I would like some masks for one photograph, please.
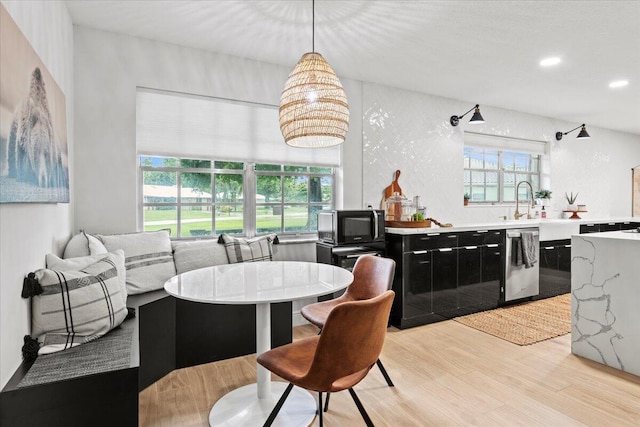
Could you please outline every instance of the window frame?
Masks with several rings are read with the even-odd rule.
[[[531,201],[531,196],[535,199],[535,194],[541,187],[543,154],[533,153],[511,149],[487,147],[482,145],[466,144],[463,146],[463,193],[467,193],[464,177],[465,172],[469,171],[469,188],[474,188],[472,176],[473,172],[494,173],[498,174],[497,183],[498,200],[492,201],[483,200],[474,202],[472,192],[470,195],[469,205],[483,206],[490,205],[494,206],[501,205],[510,205],[515,204],[519,200]],[[514,200],[504,200],[505,178],[505,173],[512,173],[515,175],[527,175],[528,179],[527,181],[532,185],[533,193],[530,197],[525,187],[525,198],[520,198],[517,193]],[[478,150],[482,150],[483,160],[483,167],[487,150],[498,154],[498,164],[496,169],[476,168],[471,167],[471,160],[468,168],[464,164],[464,160],[466,157],[467,149]],[[504,164],[505,153],[511,153],[516,156],[527,156],[529,161],[529,166],[527,171],[521,171],[505,169]],[[537,171],[531,171],[531,164],[534,158],[537,160]],[[532,182],[535,175],[537,178],[537,186],[534,186]],[[522,181],[515,180],[514,192],[517,191],[517,184]],[[484,186],[486,199],[486,174]]]
[[[309,219],[312,206],[329,205],[329,209],[335,209],[336,199],[336,183],[337,175],[335,166],[310,164],[302,165],[279,164],[281,171],[255,171],[256,164],[277,164],[269,162],[226,160],[195,156],[187,156],[160,154],[137,153],[138,173],[138,229],[144,231],[145,227],[144,214],[146,206],[163,206],[176,208],[176,236],[170,236],[172,240],[214,239],[220,235],[215,228],[216,216],[216,206],[242,206],[243,212],[243,232],[234,236],[249,238],[273,233],[274,231],[257,233],[257,207],[265,205],[280,205],[282,210],[280,225],[280,231],[275,231],[280,236],[285,236],[293,238],[317,238],[317,231],[285,231],[284,226],[285,217],[284,212],[285,206],[306,206]],[[176,202],[144,202],[144,171],[165,172],[176,172]],[[196,202],[181,202],[181,177],[182,173],[206,173],[211,174],[211,202],[206,203]],[[211,234],[198,236],[181,236],[182,228],[181,218],[183,206],[206,206],[211,207]],[[215,177],[220,174],[243,175],[243,202],[216,202],[215,187]],[[281,176],[281,202],[257,203],[257,179],[259,175]],[[286,202],[284,195],[284,176],[307,176],[307,202]],[[331,202],[310,202],[309,197],[309,183],[312,177],[331,177]],[[156,167],[141,165],[144,157],[167,158],[175,158],[177,165]],[[211,162],[211,167],[207,168],[184,167],[180,165],[181,160],[203,160]],[[215,162],[231,162],[244,164],[242,169],[225,169],[215,168]],[[285,171],[286,166],[306,166],[306,172]],[[328,168],[330,173],[311,172],[312,168]]]

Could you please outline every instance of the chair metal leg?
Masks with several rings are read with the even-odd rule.
[[[263,426],[263,427],[267,427],[271,426],[291,391],[293,387],[293,383],[290,383],[285,390]]]
[[[327,392],[326,397],[325,405],[324,408],[324,412],[327,412],[328,410],[329,404],[329,400],[331,393]]]
[[[394,385],[388,374],[379,358],[376,362],[376,363],[385,379],[389,387],[394,387]]]
[[[318,405],[317,413],[319,417],[319,426],[322,427],[323,427],[323,423],[322,398],[322,392],[319,392]]]
[[[355,403],[364,420],[367,427],[375,427],[373,423],[367,413],[356,394],[353,388],[349,388],[349,392]]]

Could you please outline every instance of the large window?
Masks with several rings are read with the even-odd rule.
[[[255,164],[256,184],[256,230],[257,234],[278,231],[300,233],[317,231],[317,211],[325,209],[330,209],[333,205],[333,168],[264,164]]]
[[[534,193],[539,190],[540,182],[540,156],[532,154],[466,146],[464,150],[464,192],[469,195],[472,203],[510,203],[516,201],[516,188],[518,183],[522,181],[529,182],[533,188]],[[530,200],[530,195],[526,185],[520,185],[518,200]]]
[[[170,229],[172,238],[184,238],[210,236],[226,233],[250,236],[272,232],[299,234],[317,232],[317,210],[332,209],[334,188],[333,169],[329,167],[297,166],[273,164],[264,164],[142,155],[140,159],[142,208],[142,220],[144,231]]]

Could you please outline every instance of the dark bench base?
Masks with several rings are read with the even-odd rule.
[[[256,353],[256,317],[254,305],[221,305],[192,302],[178,299],[170,296],[163,290],[129,297],[127,306],[136,308],[140,331],[140,358],[139,389],[142,390],[173,370],[250,354]],[[292,342],[292,303],[286,302],[271,305],[272,348]]]
[[[128,297],[128,307],[136,308],[136,318],[125,321],[128,326],[134,328],[130,364],[120,369],[88,375],[80,373],[75,377],[47,383],[24,386],[20,384],[32,366],[23,362],[0,394],[0,427],[29,426],[138,426],[138,393],[175,369],[251,354],[256,352],[256,314],[254,305],[219,305],[190,302],[171,297],[163,290]],[[292,303],[277,303],[271,306],[272,348],[292,341]],[[98,341],[76,348],[90,352]],[[99,342],[110,339],[108,334]]]
[[[38,377],[31,376],[27,379],[27,374],[32,367],[36,372],[40,367],[23,362],[0,394],[0,426],[65,426],[138,426],[138,354],[137,325],[134,320],[127,320],[123,327],[131,328],[128,336],[131,340],[131,355],[123,361],[123,366],[115,370],[88,375],[81,372],[75,373],[66,372],[57,379],[53,378],[44,379],[40,382]],[[94,349],[103,348],[107,340],[112,340],[114,336],[107,334],[102,340],[86,344],[66,351],[63,359],[56,359],[66,368],[72,368],[74,357],[84,358],[88,354],[102,354]],[[34,364],[42,363],[47,358],[58,357],[54,354],[40,357]],[[59,372],[64,369],[58,369],[51,372]]]

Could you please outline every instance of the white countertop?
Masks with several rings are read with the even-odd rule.
[[[612,231],[608,232],[593,233],[582,235],[579,237],[590,239],[626,240],[640,242],[640,233],[636,232],[624,231]]]
[[[491,222],[477,223],[462,223],[456,224],[452,227],[439,227],[434,225],[428,228],[406,228],[386,227],[385,232],[389,234],[405,235],[435,233],[457,232],[470,231],[521,228],[536,227],[548,228],[567,227],[577,227],[581,224],[608,223],[617,222],[640,222],[640,218],[626,217],[618,217],[614,218],[605,218],[599,219],[595,218],[583,219],[535,219],[507,220]],[[573,234],[578,234],[577,230],[574,232],[569,232],[566,238]],[[543,240],[549,240],[552,238],[546,238]]]

